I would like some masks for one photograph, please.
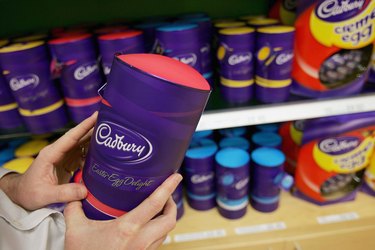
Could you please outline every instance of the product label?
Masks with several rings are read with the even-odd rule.
[[[128,163],[137,163],[142,162],[146,160],[151,156],[153,151],[153,147],[150,141],[146,137],[135,131],[126,128],[112,122],[106,121],[102,121],[97,127],[95,134],[95,141],[99,149],[104,151],[107,154],[123,162]]]
[[[198,184],[213,180],[214,176],[214,173],[209,173],[211,174],[203,175],[197,175],[199,174],[192,175],[190,179],[193,184]]]
[[[313,35],[316,40],[327,47],[336,46],[340,48],[349,49],[361,48],[372,43],[375,37],[374,31],[375,21],[375,1],[367,0],[325,0],[323,1],[319,1],[310,17],[310,28]]]
[[[193,53],[189,53],[187,54],[177,55],[172,58],[176,60],[177,60],[185,64],[189,65],[193,67],[196,65],[197,61],[197,56]]]
[[[18,76],[14,77],[10,79],[9,83],[10,87],[13,91],[17,91],[26,87],[30,87],[34,88],[38,86],[40,81],[39,77],[35,74],[26,74],[28,75]]]
[[[98,164],[94,163],[89,167],[88,171],[90,175],[94,176],[94,178],[106,183],[112,187],[120,190],[129,191],[144,191],[142,192],[153,191],[166,177],[159,178],[161,177],[144,177],[132,176],[113,172],[109,170]]]
[[[95,63],[96,64],[89,63],[91,64],[85,64],[78,67],[74,70],[74,78],[77,80],[82,80],[89,76],[90,75],[94,72],[98,71],[99,69],[98,65]]]
[[[243,53],[237,53],[233,54],[228,57],[228,64],[232,66],[237,65],[242,63],[243,64],[249,64],[251,62],[252,58],[252,54],[250,52],[247,52]]]
[[[365,138],[361,139],[360,137],[352,136],[345,136],[341,137],[334,137],[326,138],[322,140],[315,144],[313,151],[313,156],[318,165],[323,169],[328,172],[345,173],[351,173],[355,172],[364,168],[369,164],[371,155],[373,151],[374,143],[374,138],[369,136]]]

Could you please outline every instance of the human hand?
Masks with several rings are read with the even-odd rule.
[[[68,202],[84,199],[87,195],[87,190],[82,184],[74,183],[61,184],[68,181],[72,171],[82,166],[83,162],[80,146],[88,141],[97,118],[97,111],[92,116],[88,118],[75,127],[70,130],[53,143],[42,149],[27,171],[23,174],[10,173],[0,179],[0,187],[13,202],[28,210],[34,210],[53,203]]]
[[[171,230],[175,227],[177,209],[171,195],[183,177],[179,174],[173,174],[146,199],[138,206],[129,212],[118,218],[113,220],[101,221],[91,220],[86,217],[83,212],[81,202],[72,202],[67,205],[64,211],[66,224],[65,245],[65,250],[73,250],[80,249],[84,250],[88,249],[92,250],[113,249],[119,250],[124,249],[156,249],[161,245]],[[154,217],[161,211],[163,211],[161,215]]]

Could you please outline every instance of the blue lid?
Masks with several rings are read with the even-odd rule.
[[[193,140],[190,144],[189,148],[186,153],[185,157],[196,159],[200,159],[205,158],[211,156],[215,154],[218,148],[216,144],[213,140],[207,139],[202,139],[200,140]]]
[[[240,148],[245,150],[249,150],[250,146],[250,144],[248,140],[242,137],[225,137],[227,138],[223,138],[219,143],[219,147],[222,148],[233,147]]]
[[[266,124],[256,125],[256,129],[260,130],[258,131],[269,132],[273,132],[277,133],[279,128],[279,125],[275,123],[269,123],[271,124]]]
[[[218,151],[215,157],[215,161],[219,164],[224,167],[231,168],[235,168],[242,167],[247,164],[249,163],[250,159],[249,153],[242,149],[238,148],[225,148]]]
[[[182,31],[191,29],[199,27],[196,25],[198,24],[186,23],[174,23],[176,24],[171,24],[163,26],[157,28],[157,30],[165,32]]]
[[[14,158],[14,148],[12,147],[8,147],[10,148],[6,148],[0,151],[0,162],[3,163],[4,163]]]
[[[252,135],[251,139],[254,144],[261,146],[275,147],[281,145],[282,140],[281,136],[275,133],[271,132],[257,132]]]
[[[205,137],[209,137],[211,134],[212,136],[213,130],[205,130],[203,131],[199,131],[194,133],[192,139],[200,139]]]
[[[244,127],[235,127],[237,128],[233,128],[221,129],[220,128],[219,133],[223,136],[229,137],[242,136],[246,134],[246,128]]]
[[[259,165],[266,167],[277,167],[284,163],[285,161],[285,157],[284,153],[280,150],[274,148],[264,147],[260,147],[251,152],[251,157],[252,161]]]

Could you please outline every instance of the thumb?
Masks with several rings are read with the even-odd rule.
[[[66,202],[70,202],[84,199],[87,195],[87,190],[85,186],[81,184],[75,183],[68,183],[66,184],[58,185],[51,188],[50,192],[48,192],[47,196],[49,196],[48,199],[53,203]]]
[[[76,225],[82,224],[83,221],[87,219],[82,208],[82,203],[79,201],[76,201],[68,203],[64,210],[64,214],[65,220],[67,227],[70,227]]]

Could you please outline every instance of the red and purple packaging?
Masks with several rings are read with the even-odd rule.
[[[170,175],[178,171],[211,91],[210,86],[200,73],[189,66],[168,57],[154,54],[128,54],[116,56],[112,65],[107,84],[104,88],[103,99],[100,105],[98,118],[91,141],[82,175],[82,179],[89,192],[87,199],[83,200],[83,208],[88,218],[104,220],[115,218],[131,210],[137,206],[146,198]]]
[[[320,98],[338,96],[346,96],[355,94],[361,91],[369,73],[369,67],[375,34],[374,30],[375,26],[375,2],[370,0],[321,0],[317,1],[305,0],[298,1],[297,11],[298,15],[295,24],[296,31],[294,48],[295,54],[292,75],[293,81],[292,92],[297,95],[313,98]]]
[[[291,152],[289,156],[290,169],[292,169],[295,161],[295,194],[296,196],[320,205],[324,205],[344,201],[353,200],[362,183],[363,176],[366,169],[370,166],[374,151],[375,138],[373,132],[375,128],[375,112],[369,112],[365,113],[353,114],[314,119],[304,121],[304,126],[300,133],[293,136],[285,137],[283,145],[284,152]],[[283,136],[288,126],[281,128]]]

